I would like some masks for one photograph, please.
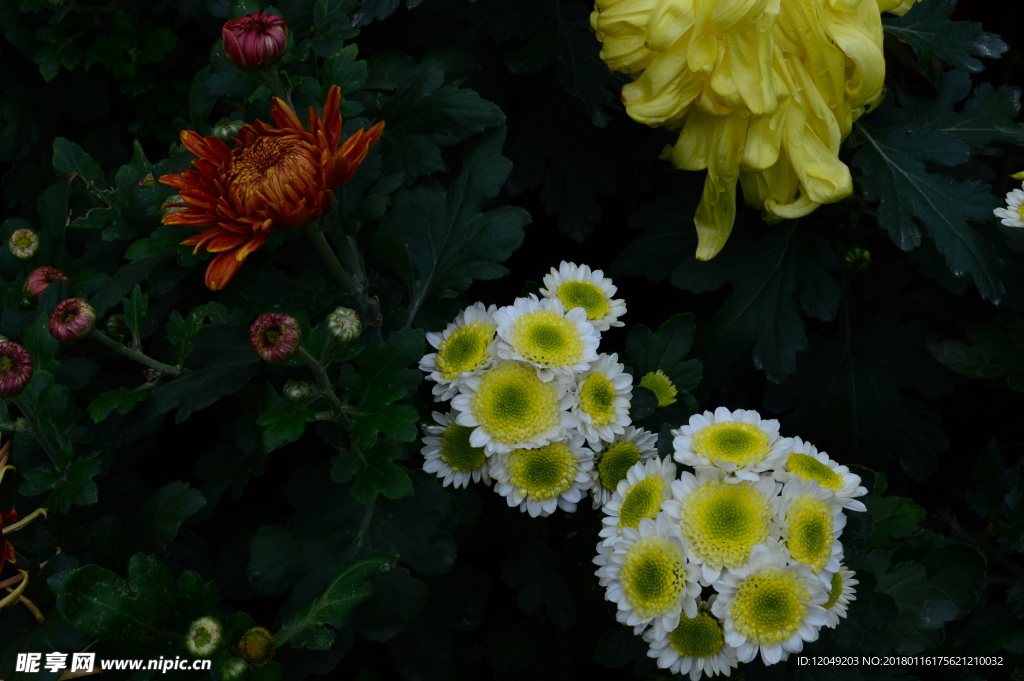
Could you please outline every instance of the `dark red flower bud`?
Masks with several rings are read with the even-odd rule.
[[[289,29],[286,21],[280,16],[262,12],[256,12],[226,23],[222,29],[223,46],[225,57],[241,69],[257,69],[274,64],[283,56],[287,44]]]
[[[259,316],[250,327],[250,343],[255,352],[268,363],[277,364],[287,359],[298,349],[300,341],[300,332],[297,321],[290,316],[282,314],[271,313]]]
[[[21,345],[12,341],[0,342],[0,397],[13,397],[18,395],[29,382],[33,374],[34,367],[32,358],[29,352]]]
[[[70,283],[70,279],[62,272],[54,267],[44,266],[38,268],[28,275],[25,284],[25,291],[27,295],[31,297],[33,301],[37,300],[48,286],[58,279],[62,279]]]
[[[50,334],[61,343],[68,343],[79,339],[93,330],[96,320],[95,309],[84,300],[79,298],[72,298],[61,302],[55,307],[50,316]]]

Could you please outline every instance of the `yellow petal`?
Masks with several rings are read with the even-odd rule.
[[[651,50],[662,52],[668,50],[688,31],[694,26],[696,19],[696,11],[693,0],[657,0],[655,4],[646,27],[648,44]]]
[[[711,26],[717,33],[725,33],[744,30],[758,22],[765,14],[778,15],[780,0],[717,0],[711,15]]]

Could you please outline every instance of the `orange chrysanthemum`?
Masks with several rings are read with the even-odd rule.
[[[205,283],[212,290],[222,289],[237,272],[248,255],[263,245],[271,232],[299,228],[317,219],[329,209],[333,190],[346,183],[353,175],[381,134],[385,123],[379,122],[367,131],[360,129],[341,144],[340,88],[333,85],[328,95],[322,120],[310,107],[309,131],[305,130],[295,113],[286,103],[274,97],[272,113],[277,128],[260,121],[241,127],[233,149],[216,137],[203,137],[192,131],[183,131],[180,136],[186,148],[198,157],[192,164],[197,168],[183,170],[181,174],[162,177],[160,182],[178,190],[181,201],[167,205],[181,209],[168,212],[163,219],[163,224],[207,227],[204,231],[181,242],[216,254],[206,270]]]

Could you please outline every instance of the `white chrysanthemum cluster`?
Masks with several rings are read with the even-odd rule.
[[[655,457],[632,465],[603,509],[605,516],[594,563],[600,567],[596,573],[609,601],[616,603],[618,621],[632,627],[650,646],[648,653],[660,667],[698,680],[703,675],[727,674],[741,662],[751,662],[759,652],[765,664],[774,664],[801,650],[805,641],[815,641],[822,626],[835,627],[854,598],[855,574],[842,565],[843,547],[839,539],[846,522],[844,510],[865,511],[857,497],[867,494],[858,477],[800,438],[780,438],[778,421],[761,419],[756,411],[719,409],[690,417],[689,424],[673,431],[674,462]],[[677,476],[677,462],[685,467]]]
[[[419,366],[434,382],[435,401],[451,401],[451,412],[433,414],[438,425],[425,426],[424,469],[443,478],[445,485],[466,486],[472,481],[495,482],[495,491],[533,517],[550,515],[557,508],[571,512],[590,489],[597,509],[608,500],[631,466],[654,455],[656,435],[631,427],[629,416],[633,380],[615,355],[599,354],[600,332],[623,325],[618,319],[626,312],[624,301],[613,298],[617,288],[599,270],[564,262],[543,278],[542,299],[531,295],[501,309],[478,302],[464,310],[443,332],[426,334],[435,351],[423,357]]]
[[[1024,192],[1024,182],[1022,182],[1022,188],[1016,188],[1007,193],[1005,201],[1007,205],[1005,208],[996,208],[993,212],[995,216],[999,218],[1002,224],[1011,227],[1020,228],[1024,227]],[[1024,180],[1024,171],[1010,176],[1015,179]]]

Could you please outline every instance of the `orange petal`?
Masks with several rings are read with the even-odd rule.
[[[236,259],[233,252],[229,252],[221,253],[214,257],[209,264],[205,273],[204,282],[209,289],[215,291],[223,289],[235,275],[242,265],[242,261]]]
[[[279,128],[292,129],[299,131],[304,132],[303,126],[290,106],[281,99],[274,97],[271,112],[275,122]]]

